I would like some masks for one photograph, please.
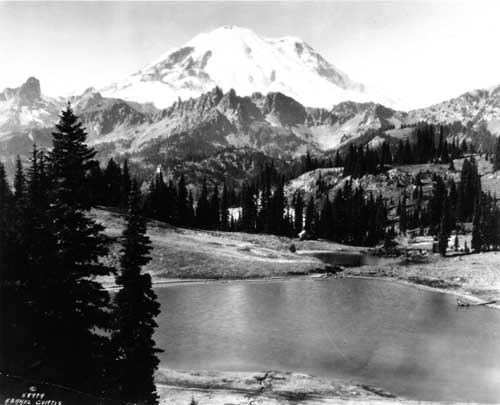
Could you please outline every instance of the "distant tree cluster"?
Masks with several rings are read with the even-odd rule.
[[[93,204],[116,207],[127,209],[128,197],[131,185],[131,179],[127,160],[124,161],[121,167],[112,157],[103,170],[99,163],[94,160],[90,163],[90,167],[87,176],[88,186]]]
[[[496,142],[494,155],[493,158],[493,170],[495,171],[499,171],[500,169],[500,137],[499,137]]]
[[[167,183],[164,179],[163,173],[160,169],[155,175],[149,186],[149,190],[146,194],[143,208],[145,213],[148,217],[175,225],[189,227],[195,227],[203,229],[211,229],[228,230],[232,229],[229,213],[229,208],[239,203],[239,197],[235,190],[224,183],[220,192],[220,185],[215,184],[210,192],[205,178],[202,183],[198,198],[194,199],[192,190],[187,187],[183,173],[175,184],[171,178]]]
[[[354,188],[351,181],[347,181],[342,189],[337,190],[332,201],[326,196],[321,204],[319,215],[311,214],[313,203],[310,199],[306,213],[306,230],[312,234],[327,239],[341,243],[355,245],[372,246],[384,239],[386,233],[387,219],[387,209],[384,201],[380,195],[376,199],[372,193],[366,194],[361,186]]]
[[[261,185],[245,186],[242,193],[242,214],[240,220],[235,223],[237,229],[249,232],[262,232],[283,235],[296,235],[304,230],[311,237],[319,237],[348,244],[373,245],[384,238],[386,226],[387,213],[382,197],[375,198],[371,193],[367,198],[364,191],[361,187],[353,189],[352,182],[348,181],[342,189],[337,191],[332,201],[321,187],[322,181],[318,179],[318,196],[310,195],[309,199],[305,202],[301,192],[296,192],[291,199],[290,205],[284,197],[283,182],[278,182],[274,188],[266,176]]]
[[[437,239],[437,250],[444,256],[446,252],[448,241],[454,230],[458,232],[463,222],[472,222],[473,228],[471,248],[476,252],[492,250],[497,250],[500,246],[500,213],[496,197],[482,191],[480,178],[475,158],[464,159],[460,181],[457,186],[452,178],[447,180],[435,174],[432,181],[433,185],[431,196],[425,201],[423,194],[421,180],[418,174],[415,179],[415,189],[412,197],[413,203],[409,207],[407,195],[403,195],[398,205],[399,225],[400,233],[405,234],[407,229],[420,228],[420,234],[424,233],[425,228],[430,235],[435,235]]]
[[[453,160],[463,157],[464,153],[470,150],[469,146],[463,141],[460,145],[457,140],[450,142],[445,139],[445,130],[443,126],[439,127],[439,137],[436,144],[436,135],[434,126],[425,124],[416,128],[416,143],[411,143],[408,137],[405,141],[401,140],[393,151],[387,142],[383,142],[381,146],[376,150],[366,146],[360,146],[350,145],[344,159],[338,158],[339,162],[338,164],[344,167],[344,176],[351,176],[358,179],[366,174],[375,174],[384,171],[388,166],[397,165],[431,163],[441,163],[450,164],[450,169],[454,169]]]
[[[105,265],[102,259],[108,252],[108,240],[103,233],[103,227],[87,215],[98,195],[89,193],[96,172],[95,152],[85,144],[86,132],[69,106],[62,113],[53,135],[53,149],[46,154],[34,148],[29,169],[25,172],[18,157],[12,190],[6,178],[4,167],[0,163],[0,372],[64,386],[89,394],[113,400],[157,404],[157,397],[153,377],[158,362],[152,336],[155,327],[154,318],[159,311],[149,276],[140,273],[142,266],[148,262],[149,241],[145,234],[145,223],[139,213],[137,191],[134,181],[127,180],[125,164],[123,171],[111,164],[105,174],[117,178],[108,184],[121,187],[115,194],[98,196],[113,204],[120,204],[126,193],[128,197],[128,223],[122,237],[121,265],[118,270]],[[117,283],[122,287],[114,300],[95,278],[118,273]]]
[[[419,123],[415,128],[415,140],[413,144],[408,137],[405,141],[401,140],[395,146],[391,146],[386,140],[379,147],[371,147],[367,145],[357,145],[352,142],[342,154],[338,149],[333,158],[325,157],[312,157],[309,151],[302,160],[301,173],[321,168],[343,167],[343,176],[351,176],[358,179],[366,174],[376,174],[382,172],[393,165],[432,163],[441,163],[450,164],[450,169],[454,169],[453,160],[462,158],[465,152],[474,152],[473,144],[467,144],[464,139],[460,144],[457,139],[450,141],[446,139],[451,131],[450,127],[441,125],[437,126],[425,123]]]
[[[490,194],[482,193],[481,194],[480,198],[476,201],[473,218],[473,227],[471,245],[472,249],[477,252],[496,250],[499,250],[500,246],[500,210],[498,206],[498,202],[496,198]]]
[[[263,169],[260,181],[253,184],[245,184],[242,190],[241,197],[241,216],[234,223],[235,229],[247,232],[260,232],[281,235],[294,235],[294,224],[287,201],[284,194],[284,182],[281,178],[274,187],[271,180],[271,171],[269,166]]]

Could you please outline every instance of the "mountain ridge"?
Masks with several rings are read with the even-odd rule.
[[[468,136],[466,127],[489,135],[488,127],[495,136],[496,120],[500,115],[500,86],[489,89],[467,93],[431,107],[408,112],[398,111],[374,102],[359,103],[345,100],[329,109],[309,107],[280,92],[261,93],[255,91],[249,96],[242,96],[232,89],[226,92],[216,87],[198,97],[185,100],[179,99],[167,108],[159,110],[152,105],[106,97],[94,88],[89,88],[80,95],[67,99],[46,97],[42,93],[39,81],[30,77],[27,82],[16,88],[9,88],[0,93],[0,158],[13,162],[16,154],[28,155],[33,143],[45,148],[50,147],[52,129],[58,120],[60,112],[69,101],[87,129],[89,144],[98,150],[100,158],[104,160],[113,156],[129,157],[145,167],[173,160],[178,163],[183,159],[207,159],[222,153],[239,149],[261,153],[272,158],[290,159],[305,154],[308,149],[313,153],[322,153],[341,148],[353,142],[375,147],[385,140],[394,143],[412,136],[413,129],[407,127],[421,121],[435,123],[461,121],[453,135],[461,141]],[[461,115],[445,115],[450,110]]]

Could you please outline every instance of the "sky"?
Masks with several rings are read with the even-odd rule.
[[[236,25],[249,28],[264,37],[295,36],[302,38],[324,57],[352,78],[398,101],[397,107],[408,109],[425,106],[456,96],[472,89],[489,87],[500,84],[500,1],[402,1],[263,2],[59,2],[0,2],[0,89],[18,86],[32,75],[40,79],[43,93],[50,96],[69,95],[92,86],[98,88],[119,80],[138,70],[170,49],[181,46],[200,32],[207,32],[223,25]]]

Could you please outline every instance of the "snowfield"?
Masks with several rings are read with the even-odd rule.
[[[233,26],[224,26],[207,33],[201,33],[183,46],[169,51],[142,69],[121,81],[112,84],[102,89],[104,96],[114,97],[141,102],[152,101],[158,108],[166,108],[179,98],[184,100],[197,97],[219,85],[225,92],[233,88],[238,94],[248,96],[255,92],[281,92],[308,106],[329,108],[338,102],[346,100],[361,101],[383,100],[380,96],[368,93],[363,85],[352,80],[345,74],[327,61],[302,40],[294,37],[272,38],[262,38],[249,29]]]

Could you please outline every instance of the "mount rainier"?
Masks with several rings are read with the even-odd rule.
[[[310,46],[299,38],[287,37],[273,39],[260,37],[249,29],[233,26],[224,26],[207,33],[199,34],[182,47],[169,51],[152,63],[137,72],[118,82],[101,89],[103,96],[113,97],[142,102],[152,102],[159,108],[166,108],[179,98],[184,99],[195,98],[217,86],[226,92],[233,88],[240,96],[249,96],[253,93],[281,92],[308,106],[330,108],[339,101],[349,100],[361,102],[366,101],[383,101],[380,97],[369,93],[365,86],[354,81],[326,60]]]
[[[17,88],[8,88],[0,93],[0,158],[11,168],[16,155],[28,155],[33,143],[43,147],[50,147],[51,131],[58,119],[59,112],[69,101],[87,129],[89,143],[98,150],[100,158],[104,160],[112,156],[127,157],[138,167],[150,172],[159,164],[197,162],[195,166],[202,161],[215,167],[221,163],[220,155],[233,164],[240,158],[246,159],[254,153],[273,158],[294,158],[306,152],[321,153],[344,147],[352,142],[375,146],[384,140],[392,142],[411,136],[413,131],[408,125],[423,121],[434,123],[460,123],[452,135],[483,140],[500,133],[500,87],[472,91],[450,100],[429,107],[407,112],[395,110],[373,101],[378,99],[361,84],[355,82],[324,59],[309,46],[297,38],[263,39],[249,30],[236,27],[223,27],[206,34],[200,34],[183,47],[170,51],[140,71],[99,91],[91,87],[82,94],[67,98],[43,96],[39,81],[33,77]]]

